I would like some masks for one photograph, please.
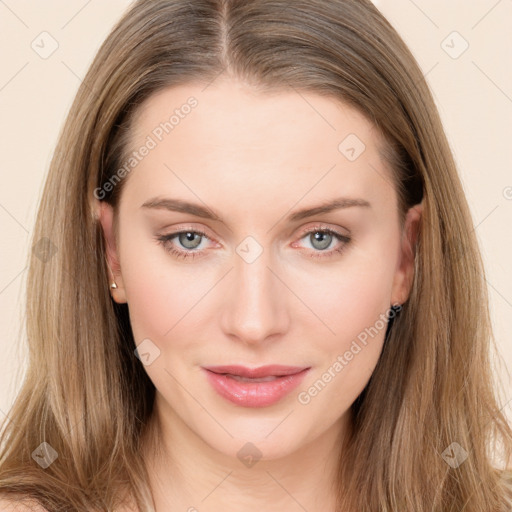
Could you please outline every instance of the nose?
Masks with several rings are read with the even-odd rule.
[[[288,303],[291,295],[281,280],[275,275],[279,273],[279,266],[272,262],[268,251],[264,250],[255,261],[248,262],[237,254],[234,255],[234,267],[224,285],[226,289],[226,299],[223,303],[220,315],[221,327],[225,334],[248,345],[261,344],[271,337],[275,340],[276,336],[283,335],[288,329],[290,322]]]

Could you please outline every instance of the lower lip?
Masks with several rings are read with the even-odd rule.
[[[269,406],[277,402],[299,385],[310,368],[308,368],[296,374],[279,377],[273,381],[261,382],[244,382],[236,380],[226,375],[219,374],[203,369],[206,373],[209,381],[215,390],[222,396],[236,405],[255,408]]]

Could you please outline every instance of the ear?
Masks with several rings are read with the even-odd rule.
[[[113,218],[114,211],[112,206],[106,202],[95,199],[95,214],[96,218],[101,224],[105,241],[106,249],[106,260],[109,266],[109,283],[105,285],[108,286],[114,301],[118,303],[127,303],[121,271],[120,260],[114,233]],[[114,281],[118,288],[109,288]]]
[[[401,237],[401,245],[399,261],[396,270],[392,289],[391,304],[402,304],[408,300],[414,277],[414,267],[416,248],[416,243],[419,231],[421,218],[423,211],[423,204],[421,203],[412,207],[407,211]]]

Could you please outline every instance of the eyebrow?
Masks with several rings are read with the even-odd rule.
[[[222,218],[215,212],[204,206],[173,198],[154,197],[141,204],[141,208],[156,209],[162,209],[176,212],[187,213],[199,217],[224,222]],[[287,221],[292,222],[298,221],[312,216],[337,210],[355,207],[371,208],[371,204],[364,199],[339,197],[314,207],[305,208],[294,212],[287,217]]]

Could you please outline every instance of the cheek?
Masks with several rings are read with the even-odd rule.
[[[380,316],[389,309],[398,253],[388,246],[386,251],[376,246],[374,250],[356,251],[333,265],[315,270],[300,269],[290,281],[296,283],[295,292],[317,316],[309,315],[309,319],[322,328],[327,345],[338,346],[350,341],[366,328],[373,326]],[[325,324],[322,326],[319,319]]]
[[[353,265],[350,272],[340,272],[333,275],[325,288],[309,288],[315,291],[308,296],[308,305],[315,311],[325,324],[321,324],[317,318],[309,319],[307,325],[301,325],[303,332],[309,333],[316,352],[322,355],[321,359],[322,363],[311,377],[298,398],[298,402],[306,407],[312,416],[321,415],[323,423],[333,423],[345,412],[364,389],[373,373],[381,354],[387,326],[386,314],[389,310],[392,278],[389,274],[390,262],[382,260],[371,265]]]
[[[171,263],[171,256],[155,241],[149,235],[137,236],[135,231],[125,233],[121,250],[121,255],[123,282],[129,307],[131,325],[136,343],[140,342],[144,338],[161,340],[172,331],[174,327],[186,313],[200,298],[205,286],[202,280],[192,274],[186,266],[178,266]]]
[[[378,361],[382,348],[387,326],[386,314],[389,312],[393,280],[398,254],[394,238],[390,236],[360,250],[355,250],[337,265],[331,266],[328,272],[314,273],[300,272],[300,287],[296,292],[318,316],[305,315],[301,327],[303,332],[310,333],[308,337],[313,337],[316,351],[323,354],[320,373],[329,372],[321,380],[329,389],[317,403],[327,406],[327,396],[343,395],[343,403],[338,404],[339,408],[338,412],[352,403],[366,385]]]
[[[176,339],[176,334],[184,328],[190,328],[190,322],[196,319],[200,308],[193,311],[212,286],[204,281],[195,282],[199,277],[189,276],[177,269],[168,268],[169,274],[162,276],[156,267],[146,268],[143,272],[136,270],[136,276],[130,282],[127,292],[131,323],[136,341],[148,337],[157,340],[159,344],[170,338]]]

